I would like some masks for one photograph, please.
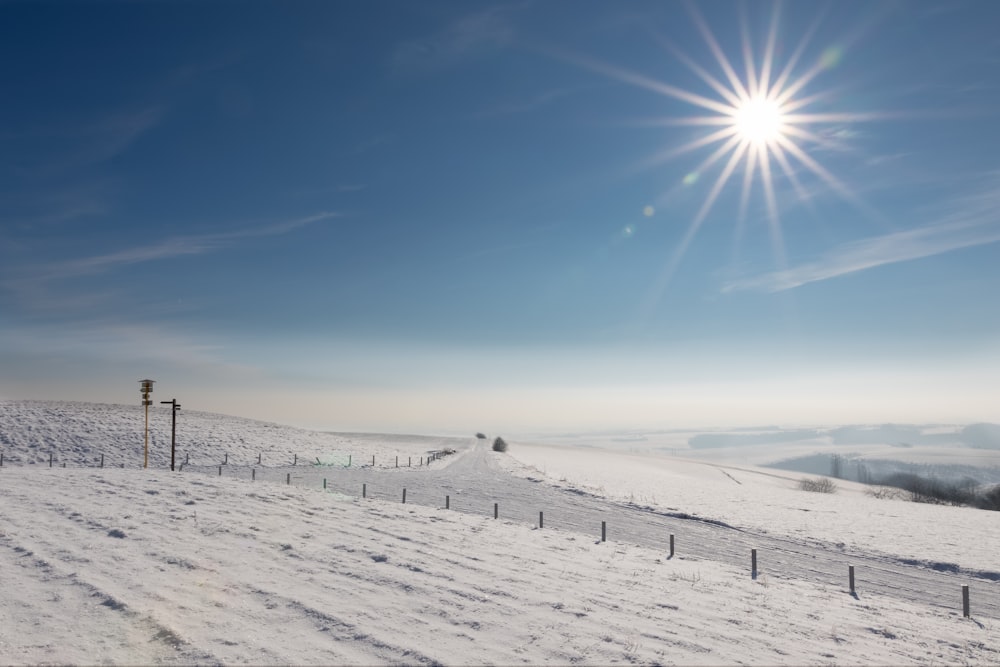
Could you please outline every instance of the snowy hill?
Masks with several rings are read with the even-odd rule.
[[[1000,660],[996,512],[872,499],[846,483],[833,495],[799,492],[794,474],[616,452],[512,444],[510,455],[495,453],[476,440],[312,433],[238,418],[184,413],[195,454],[182,473],[165,470],[162,451],[151,470],[141,470],[141,412],[131,407],[9,401],[0,404],[2,447],[15,458],[0,471],[0,655],[5,663],[496,664],[995,664]],[[375,451],[377,466],[290,466],[289,455],[321,456],[333,450]],[[460,445],[457,453],[428,465],[396,468],[393,451],[410,457],[449,443]],[[125,469],[92,467],[93,455],[112,445],[121,457],[135,460]],[[961,617],[960,583],[972,588],[972,619]],[[847,545],[830,539],[855,520],[863,526]],[[857,595],[847,591],[846,563],[858,566]],[[759,572],[752,578],[747,560],[751,546],[758,550]],[[68,462],[66,468],[47,466],[51,447]],[[677,553],[670,557],[666,537],[677,535]],[[607,541],[600,540],[601,521],[607,522]],[[217,465],[228,451],[232,465]],[[264,466],[252,465],[264,450]]]

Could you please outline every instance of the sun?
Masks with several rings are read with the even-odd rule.
[[[753,146],[769,148],[775,145],[783,138],[784,120],[785,115],[780,104],[763,96],[759,96],[741,103],[733,115],[733,126],[736,130],[739,137]]]
[[[747,215],[752,191],[758,183],[766,208],[766,215],[775,260],[780,269],[786,262],[776,188],[788,184],[800,200],[808,204],[817,190],[801,181],[811,176],[871,217],[872,209],[814,157],[820,149],[842,151],[846,148],[831,131],[855,122],[894,119],[898,114],[874,112],[828,111],[836,96],[833,91],[815,83],[817,78],[839,64],[842,50],[833,46],[809,59],[809,45],[821,22],[822,13],[802,35],[798,43],[781,62],[777,56],[780,5],[775,3],[760,59],[755,56],[747,16],[740,14],[743,75],[738,72],[693,2],[686,7],[700,35],[713,56],[717,70],[696,61],[663,36],[655,35],[672,60],[682,63],[710,89],[700,93],[598,60],[580,56],[567,56],[572,62],[622,82],[698,108],[698,115],[660,117],[644,121],[643,125],[705,128],[703,133],[680,145],[666,147],[637,165],[649,169],[674,158],[704,150],[710,153],[669,189],[664,199],[676,190],[710,182],[705,198],[667,264],[655,292],[662,292],[676,267],[728,183],[742,180],[736,231],[740,237]],[[822,105],[823,111],[810,110]]]

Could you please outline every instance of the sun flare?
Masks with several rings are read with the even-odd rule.
[[[733,117],[733,126],[737,131],[738,136],[752,145],[769,147],[783,137],[784,121],[784,114],[780,105],[773,100],[759,96],[742,103],[737,109]]]
[[[836,131],[849,123],[893,118],[894,113],[827,112],[835,91],[816,86],[816,79],[839,64],[842,49],[833,46],[807,60],[810,44],[821,22],[822,14],[803,32],[797,46],[779,61],[778,54],[780,5],[775,4],[760,58],[755,57],[747,16],[740,16],[743,75],[741,77],[694,3],[686,5],[696,28],[715,60],[716,72],[696,61],[665,37],[656,36],[663,47],[707,86],[711,92],[696,92],[603,62],[581,57],[572,58],[579,64],[627,84],[645,89],[698,108],[698,115],[659,117],[646,122],[655,126],[705,127],[704,133],[680,145],[667,146],[640,164],[647,169],[678,157],[704,150],[710,153],[666,193],[703,183],[711,183],[700,207],[664,270],[656,291],[661,294],[685,252],[729,182],[742,180],[736,233],[739,237],[746,220],[753,190],[758,183],[763,200],[775,261],[781,268],[786,262],[776,189],[788,186],[802,202],[810,203],[816,193],[828,188],[871,217],[872,209],[812,155],[819,149],[841,151],[846,149]],[[823,111],[809,110],[821,106]]]

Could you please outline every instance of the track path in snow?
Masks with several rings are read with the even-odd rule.
[[[406,488],[406,503],[443,508],[449,495],[451,510],[491,516],[496,502],[501,520],[537,525],[542,511],[545,530],[569,531],[601,540],[601,521],[607,522],[607,541],[631,543],[669,552],[669,535],[675,535],[675,557],[705,559],[744,567],[750,577],[751,548],[757,550],[758,579],[783,578],[806,580],[848,593],[848,565],[855,566],[857,595],[862,603],[869,592],[962,613],[961,585],[970,584],[972,616],[1000,619],[1000,582],[994,574],[956,571],[951,566],[903,562],[901,557],[862,552],[831,543],[774,535],[697,517],[697,508],[680,508],[674,512],[613,501],[581,491],[553,486],[540,479],[519,477],[503,469],[499,459],[505,455],[492,452],[488,444],[482,440],[469,449],[427,465],[396,468],[361,467],[343,468],[303,466],[255,469],[256,480],[320,488],[326,478],[328,490],[359,497],[365,484],[368,498],[401,502]],[[222,475],[251,479],[250,467],[222,466]],[[184,471],[218,475],[217,466],[187,466]]]

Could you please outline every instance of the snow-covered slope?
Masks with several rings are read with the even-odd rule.
[[[997,603],[995,512],[872,500],[846,485],[833,496],[794,490],[795,478],[751,467],[735,468],[673,459],[512,444],[511,455],[495,454],[474,440],[314,433],[230,417],[183,413],[193,451],[184,472],[164,470],[170,456],[156,449],[153,468],[141,470],[141,410],[132,407],[0,401],[0,436],[8,458],[0,474],[0,653],[4,663],[499,664],[994,664],[1000,661],[1000,607]],[[881,507],[885,513],[859,523],[887,529],[847,546],[829,540],[858,514]],[[362,467],[289,466],[292,459],[347,451],[366,458]],[[394,452],[407,457],[454,445],[459,452],[429,466],[395,468]],[[958,570],[939,573],[922,544],[949,542]],[[113,445],[128,468],[93,468],[94,457]],[[960,582],[972,585],[972,619],[961,618]],[[847,592],[846,562],[859,564],[857,596]],[[748,547],[759,548],[760,568],[755,580],[748,572]],[[53,448],[68,467],[47,467],[48,453]],[[677,554],[669,558],[665,538],[677,532]],[[608,518],[608,542],[600,542],[599,524]],[[914,554],[912,565],[885,554]],[[493,501],[500,505],[500,520],[493,520]]]
[[[211,465],[227,461],[234,465],[252,465],[260,459],[264,465],[289,465],[297,458],[308,463],[317,457],[343,459],[351,456],[353,465],[370,464],[373,455],[380,466],[393,464],[395,455],[419,457],[444,448],[460,449],[468,446],[473,439],[413,435],[343,434],[317,432],[244,418],[188,410],[181,406],[176,423],[176,456],[179,463],[189,459],[192,464]],[[9,462],[28,464],[47,464],[51,453],[56,465],[93,465],[104,455],[106,465],[133,467],[143,465],[145,416],[143,407],[73,402],[0,400],[0,448]],[[155,467],[170,466],[171,422],[170,407],[156,403],[149,411],[149,447],[150,465]]]

